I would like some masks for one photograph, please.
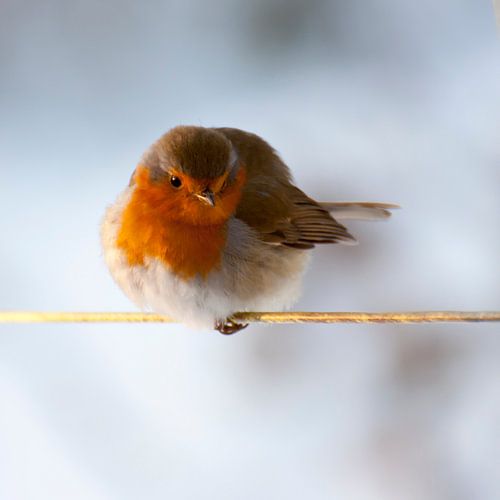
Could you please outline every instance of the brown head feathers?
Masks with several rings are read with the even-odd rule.
[[[159,169],[164,172],[169,172],[171,168],[194,179],[215,179],[221,176],[233,168],[236,162],[236,154],[229,139],[215,129],[192,126],[177,126],[166,133],[152,145],[150,149],[144,155],[141,163],[151,169],[153,177],[155,169]]]

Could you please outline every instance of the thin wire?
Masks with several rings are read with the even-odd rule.
[[[500,322],[500,311],[419,311],[417,312],[244,312],[233,314],[232,319],[239,322],[248,323],[392,323],[438,323],[461,322]],[[166,316],[150,313],[110,312],[45,312],[23,311],[0,311],[0,323],[174,323],[175,320]]]

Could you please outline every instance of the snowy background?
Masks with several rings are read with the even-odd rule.
[[[1,0],[0,13],[0,310],[134,310],[105,270],[97,233],[104,209],[124,187],[142,151],[162,133],[178,123],[245,128],[266,137],[293,169],[298,185],[318,200],[356,199],[395,202],[403,206],[389,222],[349,224],[361,245],[316,249],[297,310],[500,309],[500,47],[491,3],[470,0],[374,1],[320,0],[190,1]],[[492,324],[416,326],[254,326],[233,337],[170,325],[0,325],[0,499],[210,499],[489,500],[500,498],[500,326]]]

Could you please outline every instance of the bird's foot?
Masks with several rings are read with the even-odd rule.
[[[234,321],[230,318],[226,318],[225,320],[216,322],[215,329],[221,333],[227,335],[233,334],[241,330],[246,328],[249,324],[241,324]]]

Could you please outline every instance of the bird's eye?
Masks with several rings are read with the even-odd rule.
[[[171,185],[175,188],[179,188],[182,186],[182,182],[181,179],[175,176],[171,176],[170,179],[170,181]]]

